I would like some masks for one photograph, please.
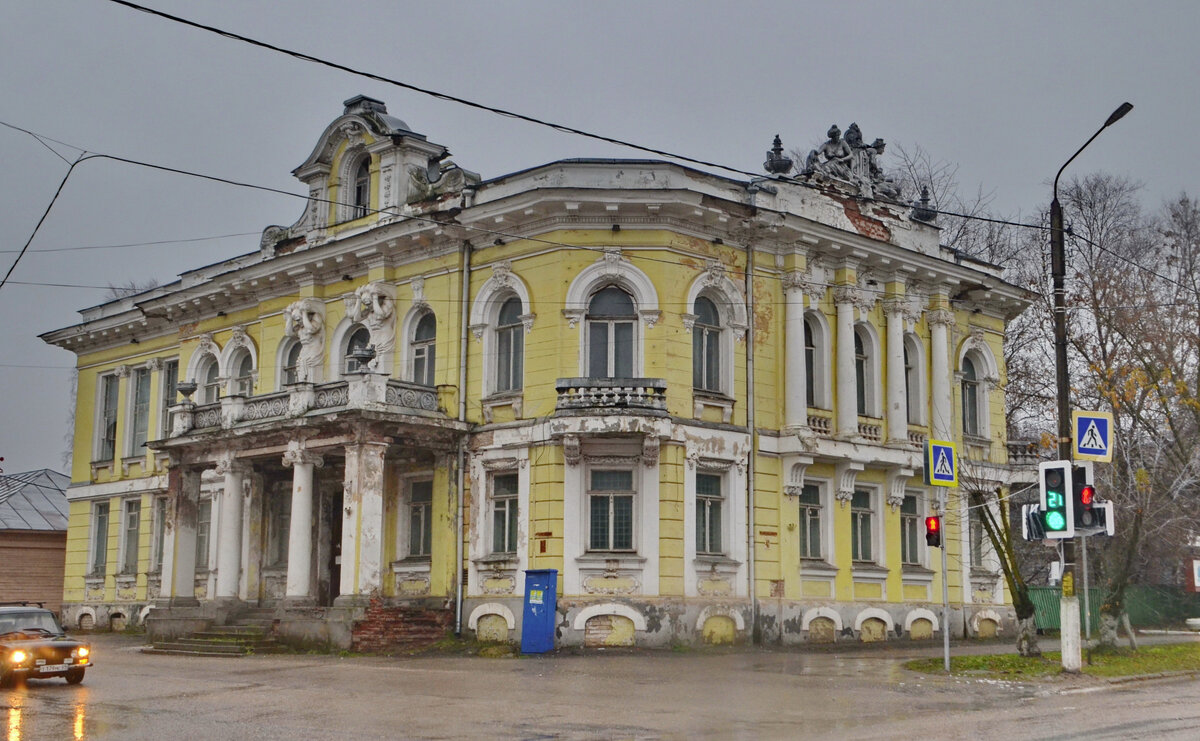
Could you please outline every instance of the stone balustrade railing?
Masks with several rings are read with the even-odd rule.
[[[556,411],[563,412],[629,411],[636,413],[666,414],[666,380],[657,378],[561,378],[556,381],[557,398]]]

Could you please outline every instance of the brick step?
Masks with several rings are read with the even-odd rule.
[[[140,652],[148,654],[181,655],[204,657],[238,658],[245,656],[246,652],[216,652],[206,651],[174,646],[173,644],[162,644],[142,648]]]
[[[248,653],[245,646],[234,644],[208,643],[181,639],[179,640],[156,643],[146,652],[212,656],[242,656]]]

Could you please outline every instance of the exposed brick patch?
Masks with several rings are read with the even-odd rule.
[[[373,595],[363,619],[355,622],[352,628],[352,650],[367,653],[390,653],[421,648],[432,644],[445,637],[453,624],[453,611],[444,609],[433,609],[418,607],[385,605],[382,599]]]
[[[870,238],[885,242],[890,241],[891,231],[879,220],[862,213],[860,204],[857,200],[849,199],[842,200],[844,212],[859,233]]]

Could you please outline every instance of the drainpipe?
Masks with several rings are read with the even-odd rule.
[[[747,256],[745,278],[745,288],[749,313],[746,334],[746,365],[747,423],[750,445],[748,453],[747,474],[748,542],[748,574],[752,613],[752,642],[756,644],[762,643],[759,621],[759,608],[756,590],[756,559],[755,544],[756,522],[755,485],[755,462],[757,448],[755,423],[754,370],[754,342],[755,310],[753,286],[754,255],[752,242],[748,241],[746,247]]]
[[[457,448],[457,483],[455,592],[456,596],[455,615],[455,636],[461,638],[462,626],[463,592],[465,587],[462,577],[464,562],[464,518],[463,514],[465,474],[464,470],[466,440],[465,436],[459,436]],[[460,274],[461,278],[460,293],[460,339],[457,418],[460,423],[465,422],[466,408],[467,360],[468,324],[468,293],[470,282],[470,265],[471,243],[465,239],[462,244]]]

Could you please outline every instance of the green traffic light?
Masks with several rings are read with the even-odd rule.
[[[1063,513],[1059,511],[1050,511],[1045,514],[1045,522],[1047,529],[1054,530],[1065,530],[1066,523]]]

